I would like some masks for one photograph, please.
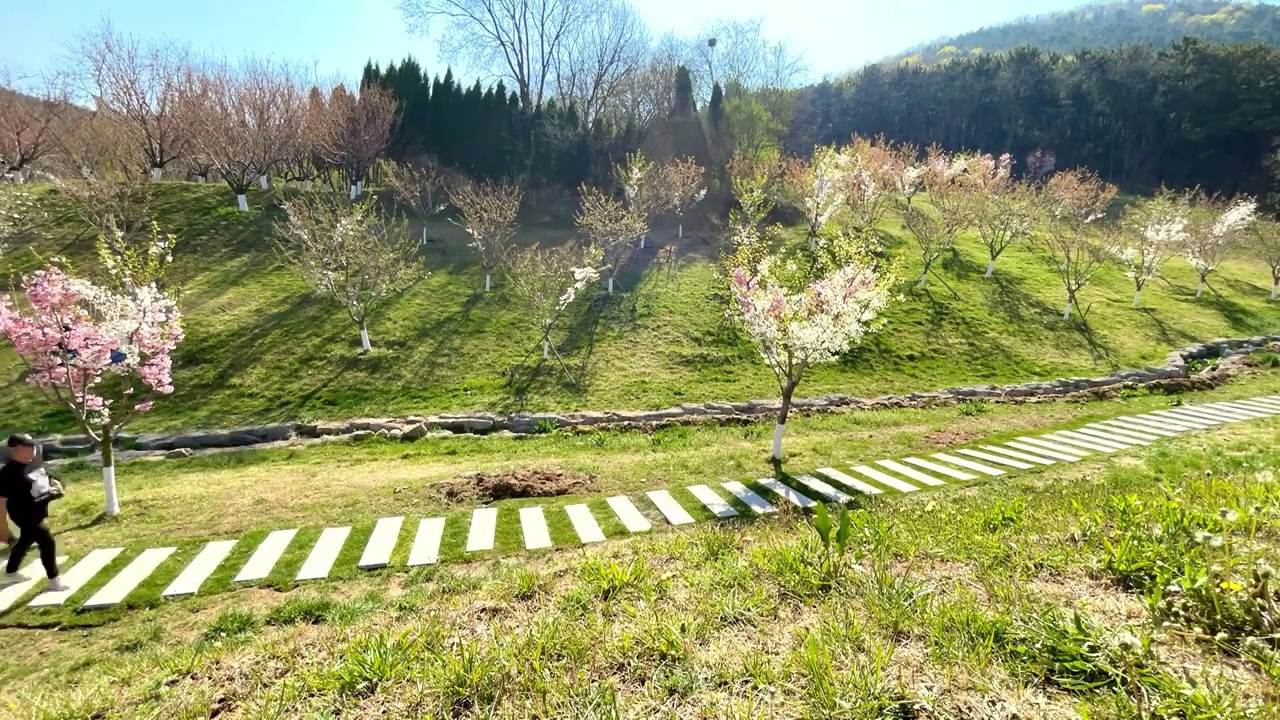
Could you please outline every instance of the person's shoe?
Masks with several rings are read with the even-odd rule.
[[[48,580],[47,590],[50,592],[63,592],[69,588],[62,582],[60,578],[53,578]]]
[[[5,587],[22,582],[25,578],[20,574],[16,572],[12,573],[5,572],[0,580],[0,587]]]

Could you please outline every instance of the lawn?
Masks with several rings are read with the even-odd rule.
[[[0,628],[8,662],[0,664],[0,714],[46,718],[125,717],[821,717],[1251,718],[1276,716],[1274,592],[1267,583],[1280,553],[1279,421],[1259,420],[1182,437],[1141,450],[927,492],[856,500],[845,552],[824,549],[809,519],[793,513],[757,521],[704,522],[692,529],[610,541],[601,546],[404,571],[345,573],[330,582],[241,589],[80,618],[76,631]],[[368,490],[471,468],[540,461],[602,471],[600,492],[753,477],[767,439],[735,427],[662,433],[455,439],[411,445],[341,444],[312,450],[260,452],[122,467],[123,519],[66,534],[68,544],[175,542],[201,533],[266,528],[293,513],[316,525],[436,507],[413,491],[368,494]],[[793,431],[791,469],[919,450],[942,438],[993,437],[1167,405],[1169,398],[1140,395],[1123,401],[845,414],[804,419]],[[1194,401],[1276,391],[1276,379],[1262,374],[1195,397]],[[335,493],[331,514],[308,498],[322,486]],[[55,524],[74,523],[80,500],[70,499]]]
[[[596,296],[575,310],[557,340],[578,377],[571,385],[552,367],[535,367],[508,382],[512,371],[538,339],[536,330],[497,277],[495,291],[487,294],[460,230],[445,220],[433,222],[423,256],[433,274],[377,311],[369,326],[376,351],[361,356],[356,329],[331,302],[313,294],[277,260],[269,234],[279,211],[262,209],[264,197],[252,195],[253,213],[236,213],[225,188],[161,182],[154,205],[160,225],[179,234],[178,264],[187,336],[176,357],[176,393],[137,421],[134,430],[224,427],[250,423],[477,410],[647,409],[704,400],[741,400],[775,396],[778,387],[748,341],[725,317],[726,301],[714,271],[720,243],[704,230],[677,241],[661,229],[623,275],[618,296]],[[1170,349],[1198,340],[1273,332],[1280,328],[1280,308],[1267,301],[1270,275],[1261,264],[1241,257],[1225,264],[1205,298],[1194,299],[1195,274],[1180,259],[1169,263],[1167,278],[1144,291],[1142,309],[1131,309],[1132,287],[1119,270],[1109,267],[1083,295],[1088,322],[1060,320],[1063,293],[1042,252],[1016,247],[999,260],[996,279],[984,281],[985,253],[976,240],[964,239],[939,270],[957,296],[934,280],[925,290],[912,289],[910,280],[919,264],[894,220],[884,226],[893,256],[901,260],[902,302],[891,305],[885,329],[839,363],[812,369],[801,389],[802,396],[834,392],[863,395],[936,389],[947,386],[1094,374],[1161,361]],[[55,230],[33,250],[14,247],[3,260],[8,272],[25,272],[52,254],[84,259],[92,244],[50,194],[46,198]],[[0,425],[37,432],[74,431],[69,419],[16,379],[0,412]],[[560,238],[568,231],[559,225],[533,223],[521,230],[524,241]],[[660,262],[657,248],[672,242],[679,249],[675,266]],[[17,377],[17,358],[0,352],[0,372]]]

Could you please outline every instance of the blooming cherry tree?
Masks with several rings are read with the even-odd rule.
[[[607,290],[612,295],[617,272],[631,255],[633,239],[646,231],[647,222],[640,212],[618,201],[603,191],[584,185],[581,189],[581,199],[580,208],[575,218],[578,227],[603,254],[603,269],[607,274]]]
[[[1091,172],[1076,169],[1056,174],[1048,182],[1045,191],[1051,226],[1043,241],[1067,293],[1067,300],[1062,320],[1069,320],[1072,308],[1077,306],[1077,294],[1115,252],[1119,234],[1101,225],[1107,209],[1117,190],[1115,186],[1106,183]]]
[[[0,330],[28,369],[26,379],[59,405],[70,411],[83,432],[95,443],[101,453],[106,515],[115,515],[120,511],[115,482],[113,443],[118,431],[136,414],[150,409],[156,396],[172,394],[172,354],[183,337],[178,305],[153,284],[137,286],[129,292],[103,287],[74,277],[58,267],[53,267],[26,275],[19,297],[0,299]]]
[[[979,238],[990,254],[985,277],[993,277],[996,261],[1010,246],[1030,239],[1035,224],[1041,213],[1039,193],[1034,186],[1014,180],[1012,176],[1013,158],[1008,153],[996,158],[987,153],[973,157],[968,165],[967,186],[973,222]]]
[[[934,263],[952,247],[956,238],[972,222],[972,209],[965,183],[967,179],[964,175],[968,162],[967,158],[950,156],[936,148],[931,148],[924,169],[923,179],[933,210],[908,206],[902,209],[903,222],[920,248],[923,268],[917,286],[924,287],[929,273],[942,280],[933,269]]]
[[[1186,258],[1198,275],[1197,298],[1201,297],[1209,275],[1215,271],[1240,241],[1243,231],[1256,219],[1257,201],[1247,197],[1237,198],[1228,205],[1212,198],[1206,199],[1196,192],[1192,198],[1193,209],[1186,244]]]
[[[545,247],[537,245],[513,249],[504,255],[503,259],[514,293],[534,316],[539,329],[543,360],[549,360],[553,355],[572,384],[575,380],[552,340],[552,332],[565,312],[588,284],[596,281],[600,275],[595,265],[600,261],[600,251],[569,241],[556,246]],[[510,380],[514,380],[516,372],[535,350],[531,350],[512,371]]]
[[[370,311],[377,302],[408,287],[426,274],[417,255],[417,249],[402,219],[385,215],[373,199],[351,202],[323,194],[304,194],[284,203],[286,220],[275,227],[282,253],[314,287],[338,301],[359,330],[363,353],[372,350],[366,324]]]
[[[1116,249],[1118,258],[1126,273],[1135,283],[1133,307],[1138,308],[1143,287],[1151,279],[1158,276],[1165,261],[1182,250],[1187,239],[1188,211],[1180,197],[1168,191],[1163,191],[1153,198],[1133,206],[1126,210],[1124,218],[1127,232]]]
[[[892,203],[895,186],[904,177],[899,173],[898,156],[882,136],[872,140],[855,136],[852,143],[842,153],[846,160],[847,170],[844,176],[844,195],[853,227],[867,233],[872,232],[887,213]]]
[[[464,223],[458,223],[471,238],[470,245],[480,257],[485,276],[484,291],[489,292],[491,288],[491,274],[498,267],[516,229],[523,192],[521,188],[512,184],[490,182],[474,183],[466,178],[448,185],[447,189],[451,202],[463,214]]]
[[[829,145],[816,148],[812,160],[791,159],[784,167],[782,179],[782,191],[802,212],[806,224],[808,245],[811,251],[834,230],[833,219],[846,206],[846,176],[850,169],[850,159]]]
[[[665,199],[664,206],[676,215],[679,222],[678,229],[678,237],[683,239],[683,215],[705,198],[704,169],[691,157],[685,158],[673,158],[662,163],[657,169],[657,192]]]
[[[1255,256],[1264,261],[1270,269],[1273,283],[1270,297],[1272,301],[1276,300],[1280,291],[1280,222],[1270,219],[1258,219],[1250,228],[1246,240],[1249,248]]]

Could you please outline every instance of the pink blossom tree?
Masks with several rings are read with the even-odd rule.
[[[108,288],[74,277],[57,266],[26,275],[19,298],[0,298],[0,333],[9,341],[27,368],[26,379],[53,401],[69,410],[84,433],[95,443],[101,454],[106,516],[119,512],[112,443],[122,427],[135,415],[150,409],[156,396],[172,394],[172,355],[183,336],[177,304],[153,284],[135,286],[128,290]]]

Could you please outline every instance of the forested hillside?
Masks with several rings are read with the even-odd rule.
[[[1121,0],[1113,2],[1092,3],[1072,10],[1022,19],[926,43],[885,61],[887,65],[901,62],[933,64],[971,56],[1006,52],[1019,47],[1030,46],[1046,51],[1066,53],[1082,48],[1115,47],[1125,44],[1148,44],[1163,48],[1187,36],[1223,43],[1256,41],[1280,45],[1280,7],[1270,3],[1226,2],[1219,0],[1169,0],[1163,3],[1144,0]]]

